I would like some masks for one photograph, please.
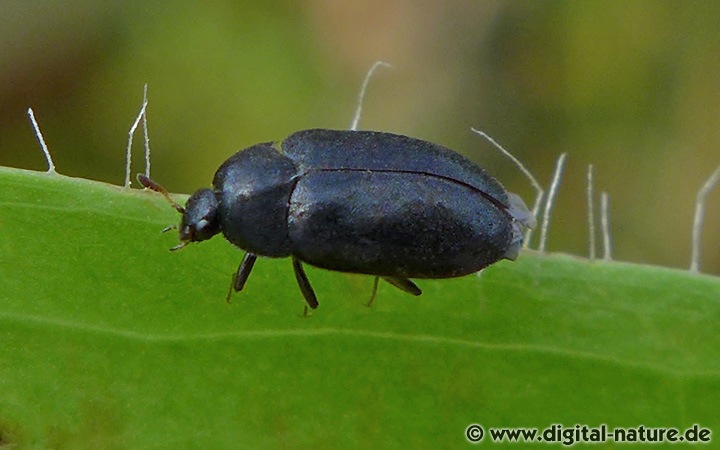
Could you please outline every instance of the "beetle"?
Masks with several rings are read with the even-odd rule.
[[[243,289],[258,256],[291,258],[296,280],[308,306],[313,309],[318,306],[317,298],[303,268],[303,263],[330,270],[376,276],[373,297],[380,277],[401,290],[417,296],[423,292],[411,279],[432,279],[458,277],[476,272],[501,259],[515,260],[523,243],[522,229],[535,226],[535,219],[518,195],[506,191],[500,183],[483,169],[452,150],[427,141],[385,132],[318,129],[295,132],[282,141],[257,144],[234,154],[219,167],[213,179],[213,189],[200,189],[190,196],[184,208],[173,202],[164,188],[144,175],[137,175],[141,184],[164,195],[182,216],[179,228],[179,243],[173,251],[193,242],[204,241],[220,233],[246,254],[233,278],[231,292]]]

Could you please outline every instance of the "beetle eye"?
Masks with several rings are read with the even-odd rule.
[[[209,221],[206,219],[202,219],[197,223],[196,228],[199,232],[200,231],[204,230],[209,224]]]

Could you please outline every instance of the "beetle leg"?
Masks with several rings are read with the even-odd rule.
[[[258,255],[248,252],[243,259],[236,273],[232,276],[231,286],[226,299],[226,303],[230,303],[230,301],[233,290],[237,292],[242,290],[251,272]]]
[[[304,271],[301,261],[294,257],[292,257],[292,261],[295,274],[299,287],[308,305],[312,309],[318,308],[318,302],[316,296]]]
[[[246,282],[251,272],[258,255],[248,252],[245,256],[238,269],[234,282],[233,286],[235,291],[240,291],[243,289]]]
[[[372,292],[370,299],[366,305],[367,307],[371,307],[375,299],[377,293],[379,282],[380,277],[375,275],[374,280]]]
[[[226,297],[226,303],[230,304],[231,302],[231,297],[234,290],[233,288],[236,280],[237,279],[237,275],[235,272],[232,276],[232,279],[231,284]]]
[[[421,295],[422,293],[421,289],[411,280],[407,278],[397,277],[381,277],[387,282],[403,291],[411,294],[417,296]]]

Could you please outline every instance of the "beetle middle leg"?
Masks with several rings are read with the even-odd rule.
[[[422,294],[421,289],[410,279],[399,277],[385,277],[375,276],[373,286],[372,293],[369,301],[366,305],[367,307],[371,307],[376,297],[380,277],[383,278],[385,281],[403,291],[411,294],[415,296],[418,296]]]
[[[230,289],[227,296],[226,301],[230,304],[230,299],[233,291],[238,292],[242,290],[251,272],[257,258],[256,254],[248,252],[246,254],[238,268],[237,272],[233,275]]]
[[[385,281],[403,291],[411,294],[415,296],[418,296],[422,294],[421,289],[411,280],[407,278],[397,277],[382,277]]]
[[[312,309],[316,309],[318,306],[318,302],[316,296],[304,271],[301,261],[294,257],[292,257],[292,263],[298,285],[308,305]]]

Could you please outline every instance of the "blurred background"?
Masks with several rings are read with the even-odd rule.
[[[215,170],[231,153],[256,143],[280,139],[297,130],[318,127],[348,129],[365,72],[377,60],[389,61],[395,68],[379,70],[369,87],[360,128],[395,132],[429,140],[457,150],[482,165],[531,205],[535,193],[516,169],[485,141],[469,131],[471,126],[484,130],[520,158],[543,184],[548,185],[558,154],[570,153],[550,228],[549,250],[588,255],[585,198],[586,165],[595,164],[596,191],[608,191],[616,259],[684,268],[689,264],[691,227],[696,192],[720,161],[720,1],[489,1],[344,0],[167,2],[89,0],[45,1],[4,0],[0,6],[0,165],[37,170],[47,169],[25,112],[32,106],[61,174],[123,184],[127,133],[141,106],[143,84],[149,83],[148,118],[152,153],[152,176],[174,192],[188,193],[210,184]],[[720,192],[717,188],[708,199],[701,268],[705,273],[720,274]],[[141,134],[136,135],[133,173],[144,171]]]

